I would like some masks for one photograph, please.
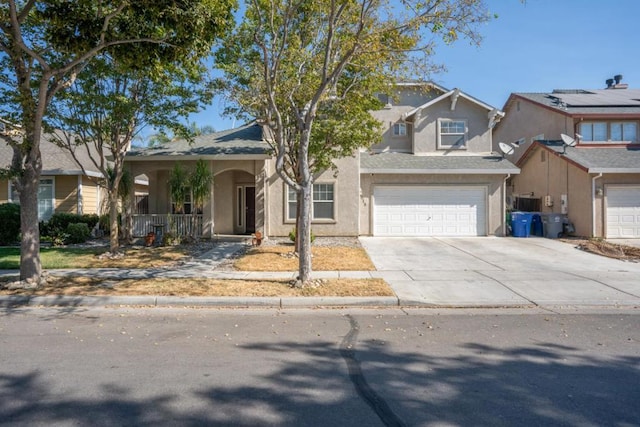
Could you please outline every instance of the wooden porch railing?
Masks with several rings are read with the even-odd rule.
[[[203,224],[203,215],[196,215],[164,214],[133,214],[133,233],[134,237],[142,237],[146,235],[150,232],[154,231],[154,225],[164,224],[163,232],[166,233],[168,232],[175,233],[179,236],[188,236],[192,235],[192,228],[195,224],[196,231],[196,236],[202,236]],[[193,218],[195,215],[195,223]]]

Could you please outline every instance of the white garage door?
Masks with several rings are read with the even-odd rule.
[[[607,238],[640,238],[640,186],[625,186],[617,187],[607,186],[606,193],[606,226],[607,224],[606,234]]]
[[[486,235],[485,225],[486,219],[486,189],[482,187],[453,187],[415,186],[379,186],[374,188],[374,199],[373,220],[375,236],[471,236]]]

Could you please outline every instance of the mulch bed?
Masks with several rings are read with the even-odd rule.
[[[577,248],[584,251],[611,258],[623,260],[627,261],[640,262],[640,248],[632,246],[621,245],[602,240],[594,239],[583,239],[577,240],[573,239],[568,241],[576,245]]]

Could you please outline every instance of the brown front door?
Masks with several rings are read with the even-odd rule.
[[[245,233],[253,233],[256,231],[255,228],[255,187],[245,187]]]

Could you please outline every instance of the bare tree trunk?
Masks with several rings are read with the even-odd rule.
[[[109,204],[110,226],[110,252],[113,254],[117,253],[119,249],[119,238],[118,215],[118,197],[117,190],[113,188],[108,189],[109,195]]]
[[[299,202],[300,208],[300,217],[298,223],[298,229],[296,234],[299,245],[299,275],[298,280],[302,286],[311,279],[312,268],[311,261],[310,223],[311,203],[312,188],[313,184],[310,180],[308,183],[302,186],[301,195]]]
[[[28,167],[26,167],[20,180],[22,191],[20,191],[21,219],[21,234],[20,275],[20,280],[38,283],[40,279],[42,271],[41,260],[39,255],[40,245],[40,241],[38,215],[38,202],[37,198],[39,183],[39,173]]]

